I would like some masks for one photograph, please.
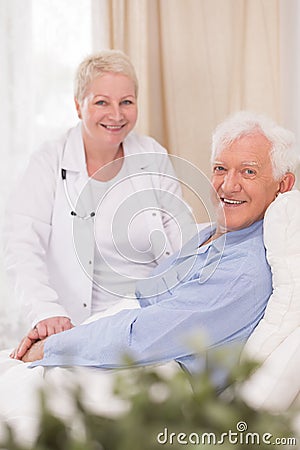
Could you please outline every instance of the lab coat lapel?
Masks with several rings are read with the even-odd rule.
[[[67,183],[69,194],[75,208],[78,201],[78,197],[83,193],[82,201],[77,205],[81,210],[83,207],[83,203],[87,203],[84,209],[90,212],[91,208],[90,201],[85,194],[86,189],[86,185],[89,179],[87,174],[85,154],[81,131],[81,122],[75,128],[71,129],[67,137],[61,165],[67,172]],[[84,211],[82,211],[82,215],[85,215]]]
[[[89,178],[87,172],[86,165],[85,154],[81,132],[81,122],[75,128],[71,130],[67,138],[61,165],[67,171],[66,180],[67,189],[74,208],[80,216],[85,216],[90,214],[94,209],[89,183]],[[93,231],[94,223],[93,219],[84,220],[74,216],[73,221],[73,238],[77,256],[83,268],[88,275],[92,276],[93,271],[94,251],[94,235]]]

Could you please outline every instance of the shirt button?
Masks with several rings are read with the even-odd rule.
[[[92,263],[92,261],[90,259],[89,262],[90,266]]]
[[[170,255],[170,252],[168,251],[165,252],[166,255]]]
[[[153,211],[152,216],[156,216],[156,213],[154,212]]]
[[[83,307],[87,307],[87,304],[85,303],[83,303]]]

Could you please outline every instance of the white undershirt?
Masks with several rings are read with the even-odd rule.
[[[127,171],[126,157],[122,167],[114,179],[107,182],[101,182],[91,178],[90,188],[96,213],[94,223],[95,245],[94,268],[94,278],[92,296],[92,313],[100,312],[117,303],[126,296],[134,298],[135,283],[137,279],[147,277],[150,271],[156,264],[150,245],[148,228],[142,216],[138,214],[140,207],[137,203],[135,190],[129,176],[126,180]]]

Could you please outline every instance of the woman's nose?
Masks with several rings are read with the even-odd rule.
[[[109,115],[113,120],[118,121],[122,120],[123,118],[123,114],[120,106],[118,105],[111,105],[110,112],[109,110]]]

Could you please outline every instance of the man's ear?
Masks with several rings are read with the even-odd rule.
[[[79,103],[77,99],[75,97],[74,100],[78,116],[79,119],[82,119],[81,110],[80,104]]]
[[[292,190],[293,187],[295,183],[295,176],[293,173],[289,172],[287,172],[282,178],[279,184],[279,192],[282,193]]]

